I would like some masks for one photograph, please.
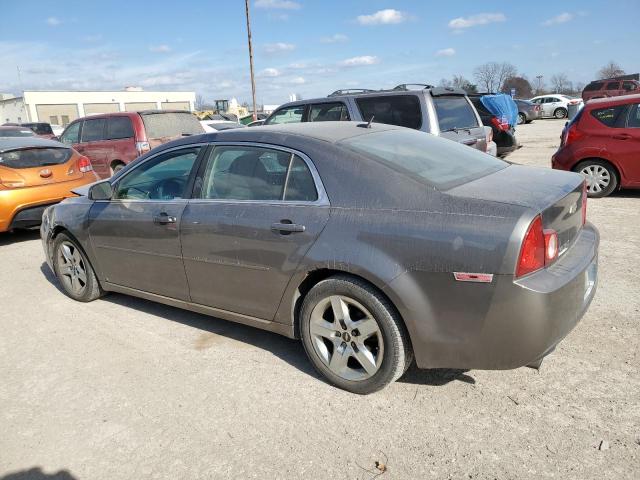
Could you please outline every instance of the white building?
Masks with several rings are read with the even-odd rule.
[[[136,87],[129,87],[122,91],[25,91],[21,97],[15,97],[5,94],[0,94],[0,123],[44,122],[64,126],[77,118],[93,114],[117,112],[122,111],[135,111],[155,109],[173,109],[194,111],[195,92],[158,92],[146,91]]]

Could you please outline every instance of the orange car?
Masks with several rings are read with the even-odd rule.
[[[0,138],[0,232],[18,228],[28,228],[38,226],[41,222],[42,213],[46,207],[74,195],[71,190],[99,180],[88,158],[81,155],[68,146],[56,141],[47,140],[35,137]]]

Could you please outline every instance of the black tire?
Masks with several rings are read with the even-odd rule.
[[[521,112],[519,112],[518,115],[517,124],[519,125],[527,123],[527,119],[525,114]]]
[[[590,159],[581,162],[575,166],[573,170],[584,175],[588,175],[588,170],[595,170],[597,171],[602,169],[606,170],[609,180],[608,184],[605,186],[601,186],[600,190],[598,191],[590,185],[588,183],[588,188],[587,193],[589,198],[601,198],[610,195],[613,191],[617,189],[619,183],[618,174],[614,167],[609,163],[605,161],[596,159]]]
[[[304,298],[299,317],[301,337],[305,350],[315,369],[333,385],[356,394],[369,394],[382,389],[402,376],[413,362],[413,356],[409,336],[403,323],[394,306],[376,289],[363,280],[346,275],[336,275],[320,282],[311,289]],[[327,360],[322,358],[316,347],[319,337],[312,337],[312,312],[330,298],[336,296],[358,303],[370,313],[378,328],[377,334],[382,340],[381,362],[376,372],[367,378],[354,380],[345,378],[330,369]],[[354,328],[352,340],[357,339],[358,329]],[[341,336],[337,335],[336,342],[342,342]],[[331,357],[336,352],[332,350]],[[356,358],[349,358],[350,362]],[[359,351],[354,346],[355,352]]]
[[[54,272],[64,291],[68,296],[75,300],[82,302],[89,302],[101,297],[104,293],[98,281],[94,271],[82,248],[78,246],[77,242],[65,234],[61,233],[55,237],[53,245],[53,260]],[[61,257],[65,257],[63,250],[64,247],[69,248],[73,256],[77,254],[78,259],[79,257],[78,265],[82,270],[84,274],[84,281],[76,279],[77,283],[81,288],[73,290],[73,281],[69,279],[74,274],[70,273],[65,274],[62,270],[65,266]]]
[[[568,113],[566,109],[564,108],[557,108],[554,112],[553,116],[557,119],[562,119],[567,117]]]

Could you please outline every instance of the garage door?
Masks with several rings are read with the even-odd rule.
[[[189,102],[163,102],[162,101],[161,106],[163,110],[183,110],[190,111],[190,106]]]
[[[51,122],[54,118],[58,120],[58,125],[65,126],[72,121],[79,117],[77,104],[36,104],[36,110],[38,117],[37,121],[46,122]]]
[[[99,114],[104,113],[112,113],[121,111],[118,103],[85,103],[84,106],[85,115]]]
[[[131,112],[147,110],[153,110],[157,109],[157,104],[154,102],[133,102],[131,103],[125,103],[125,111]]]

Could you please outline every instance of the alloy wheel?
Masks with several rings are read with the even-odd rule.
[[[611,176],[609,171],[604,167],[600,165],[593,165],[593,164],[584,167],[580,172],[584,175],[587,181],[587,187],[588,193],[596,194],[607,188],[611,181]]]
[[[60,244],[57,253],[57,270],[61,280],[67,290],[77,295],[82,295],[87,285],[87,276],[86,269],[83,258],[78,249],[73,243],[66,241]]]
[[[310,326],[311,339],[314,349],[324,364],[335,374],[344,379],[353,381],[364,380],[373,376],[379,369],[382,363],[384,351],[384,345],[382,333],[378,324],[369,311],[358,302],[348,297],[340,295],[332,295],[318,302],[311,313]]]

